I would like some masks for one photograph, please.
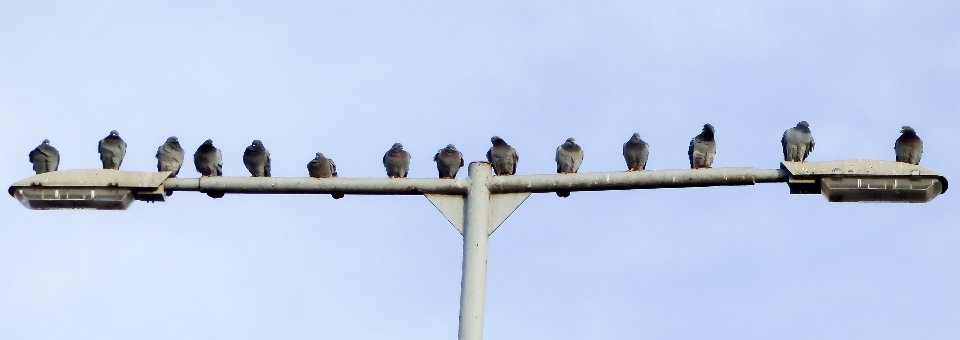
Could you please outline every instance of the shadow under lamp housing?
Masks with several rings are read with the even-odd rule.
[[[813,162],[781,162],[781,169],[787,170],[790,174],[788,181],[791,194],[822,194],[831,202],[882,202],[927,203],[946,191],[948,187],[947,179],[939,173],[923,167],[907,163],[872,160],[843,160],[841,161]]]
[[[54,171],[34,176],[14,183],[9,189],[9,193],[27,208],[35,210],[70,209],[125,210],[134,200],[147,201],[164,201],[163,181],[169,176],[170,172],[136,172],[107,169],[75,170]]]

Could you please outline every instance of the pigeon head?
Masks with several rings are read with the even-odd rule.
[[[109,136],[118,137],[119,137],[119,134],[117,130],[112,130],[111,132],[110,130]]]
[[[901,133],[906,134],[916,134],[915,130],[912,127],[908,126],[903,126],[901,130]]]
[[[50,140],[48,139],[44,139],[46,140],[43,140],[42,144],[46,145],[50,145]]]
[[[631,139],[638,140],[640,139],[640,134],[638,133],[634,133],[631,138]]]
[[[210,139],[208,139],[201,144],[204,146],[212,147],[213,145],[213,141]]]
[[[575,140],[572,136],[571,138],[567,138],[565,142],[566,143],[575,143]]]
[[[445,150],[450,151],[457,151],[456,146],[452,144],[448,144],[445,148]]]
[[[809,129],[809,123],[805,121],[800,121],[797,125],[796,127],[798,128],[805,129]]]
[[[172,137],[168,137],[166,141],[168,143],[178,143],[179,141],[177,137],[175,136],[170,136]]]
[[[403,150],[403,145],[400,143],[395,143],[391,148],[391,150]]]
[[[259,140],[253,140],[252,145],[255,146],[259,147],[263,147],[263,145],[261,141]]]
[[[506,142],[501,138],[497,136],[493,136],[492,138],[491,136],[491,142],[496,145],[499,144],[506,144]]]
[[[322,153],[318,152],[316,154],[316,158],[319,159],[324,157]]]
[[[713,126],[710,124],[705,124],[703,127],[702,131],[698,136],[698,137],[708,141],[713,141],[714,139],[714,135],[715,131]]]

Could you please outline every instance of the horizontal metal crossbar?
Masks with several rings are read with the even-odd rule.
[[[758,183],[786,182],[790,173],[784,170],[759,170],[751,168],[715,168],[711,169],[671,170],[652,170],[632,172],[609,172],[566,174],[495,176],[486,181],[491,193],[502,193],[572,191],[592,191],[667,188],[752,185]],[[171,178],[164,181],[164,191],[193,191],[247,194],[330,194],[334,193],[364,195],[416,195],[429,194],[466,195],[470,179],[401,179],[379,178],[322,178],[248,177],[204,177],[200,178]]]

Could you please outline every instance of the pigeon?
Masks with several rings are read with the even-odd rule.
[[[578,170],[583,160],[584,155],[580,146],[575,143],[575,139],[571,137],[567,139],[563,144],[556,149],[556,153],[555,160],[557,164],[557,173],[561,174],[576,173]],[[560,197],[569,197],[570,193],[569,191],[557,191],[556,194]]]
[[[568,138],[563,144],[556,149],[555,161],[557,162],[557,173],[576,173],[581,165],[583,158],[583,152],[580,146],[576,144],[574,138]]]
[[[315,158],[308,163],[307,166],[309,176],[315,178],[325,178],[338,177],[336,166],[333,160],[326,158],[323,154],[318,152]],[[339,192],[334,192],[330,195],[335,199],[339,199],[344,197],[344,194]]]
[[[641,139],[639,133],[634,133],[630,139],[623,146],[623,155],[629,171],[641,171],[645,169],[649,153],[648,144]]]
[[[714,137],[715,130],[711,124],[705,124],[701,133],[691,140],[688,152],[690,163],[692,169],[709,168],[712,166],[716,151],[716,143]]]
[[[494,136],[490,139],[493,145],[488,151],[486,155],[488,162],[490,162],[493,168],[494,173],[499,176],[506,175],[515,175],[517,163],[519,158],[517,151],[498,136]]]
[[[198,148],[194,155],[194,161],[196,169],[201,175],[203,177],[213,177],[222,176],[222,156],[220,150],[215,147],[212,140],[208,139]],[[225,194],[221,192],[207,192],[207,195],[213,198],[222,198]]]
[[[451,179],[455,178],[460,168],[464,166],[464,162],[462,157],[462,153],[458,151],[453,144],[449,144],[444,148],[439,150],[435,155],[434,160],[437,164],[439,174],[439,178],[444,179],[444,178]]]
[[[403,150],[403,145],[400,143],[395,143],[385,154],[382,161],[389,178],[407,178],[411,156],[408,152]]]
[[[805,121],[801,121],[794,127],[786,130],[783,135],[781,142],[783,148],[784,160],[792,162],[803,162],[813,150],[815,143],[809,128],[809,124]]]
[[[896,160],[898,162],[910,163],[918,166],[923,152],[923,142],[917,135],[915,130],[909,126],[903,126],[901,131],[902,135],[897,139],[895,144]]]
[[[309,176],[315,178],[325,178],[338,177],[336,167],[334,160],[326,158],[323,154],[318,152],[315,158],[308,163],[307,166]]]
[[[243,161],[246,167],[252,176],[253,177],[271,177],[271,160],[269,152],[265,148],[260,140],[254,140],[251,145],[246,148],[243,155]]]
[[[116,130],[112,130],[110,134],[99,142],[99,152],[103,167],[103,169],[119,169],[126,152],[127,145],[121,138]]]
[[[40,174],[53,171],[57,171],[59,163],[59,151],[52,146],[51,147],[49,139],[45,139],[42,143],[29,153],[29,161],[33,164],[33,168],[36,174]]]
[[[178,138],[174,136],[168,137],[165,143],[159,147],[155,156],[157,158],[158,162],[157,166],[158,172],[166,171],[170,171],[172,172],[169,177],[174,178],[177,176],[184,160],[184,151],[179,142]]]
[[[203,177],[213,177],[222,176],[222,156],[220,150],[215,147],[212,140],[208,139],[198,148],[194,155],[194,161],[196,169]]]

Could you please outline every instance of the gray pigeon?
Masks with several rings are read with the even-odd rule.
[[[556,153],[555,160],[557,164],[557,173],[576,173],[581,165],[584,156],[581,147],[575,143],[575,138],[568,138],[563,144],[556,149]]]
[[[155,156],[158,161],[157,167],[159,171],[172,171],[169,177],[174,178],[177,176],[184,160],[184,151],[179,142],[177,137],[173,136],[168,138],[164,144],[159,147]]]
[[[253,177],[271,177],[271,160],[269,152],[265,148],[260,140],[254,140],[251,145],[246,148],[243,155],[243,161],[246,167],[252,176]]]
[[[691,140],[688,152],[690,163],[692,169],[707,168],[711,167],[715,157],[716,151],[716,143],[714,137],[715,130],[711,124],[705,124],[703,127],[702,132],[696,136]]]
[[[208,139],[198,148],[194,155],[194,161],[196,169],[203,177],[213,177],[222,176],[222,156],[220,150],[215,147],[212,140]]]
[[[53,171],[57,171],[59,163],[59,154],[58,150],[51,146],[49,140],[45,139],[42,143],[29,153],[29,161],[33,164],[33,168],[36,174],[40,174]]]
[[[813,150],[815,143],[809,128],[809,124],[805,121],[801,121],[794,127],[786,130],[783,135],[781,142],[783,148],[784,160],[792,162],[803,162]]]
[[[557,173],[564,174],[577,172],[583,160],[584,155],[580,146],[575,143],[575,139],[571,137],[567,139],[563,144],[556,149],[556,153],[555,160],[557,164]],[[569,197],[570,193],[569,191],[557,191],[556,194],[560,197]]]
[[[203,177],[213,177],[222,176],[222,155],[219,149],[214,146],[212,140],[208,139],[198,148],[194,155],[194,161],[196,169],[201,175]],[[224,192],[211,191],[205,193],[212,198],[220,198],[224,197]]]
[[[403,150],[403,147],[401,143],[395,143],[385,154],[382,161],[389,178],[406,178],[408,174],[411,156],[407,151]]]
[[[336,167],[334,160],[326,158],[323,154],[318,152],[315,158],[308,163],[307,166],[309,176],[315,178],[325,178],[338,177]]]
[[[648,144],[641,139],[639,133],[634,133],[630,139],[623,146],[623,155],[629,171],[640,171],[644,170],[648,159],[649,151]]]
[[[464,166],[464,162],[462,158],[462,154],[456,148],[453,144],[449,144],[444,148],[439,150],[433,159],[437,164],[440,179],[446,178],[451,179],[455,178],[460,168]]]
[[[121,138],[116,130],[112,130],[109,135],[100,141],[98,149],[103,166],[103,169],[113,169],[118,170],[120,167],[126,151],[127,145]]]
[[[490,139],[493,145],[488,151],[486,155],[488,162],[492,165],[494,173],[499,176],[502,175],[515,175],[518,159],[519,159],[517,151],[498,136],[494,136]]]
[[[923,142],[917,135],[915,130],[909,126],[903,126],[901,131],[902,135],[896,140],[895,146],[896,158],[897,162],[901,162],[919,165],[920,160],[923,152]]]
[[[326,158],[323,154],[318,152],[315,158],[308,163],[307,167],[309,175],[314,178],[327,178],[338,177],[336,166],[333,160]],[[335,199],[339,199],[344,197],[344,194],[339,192],[334,192],[330,194]]]

